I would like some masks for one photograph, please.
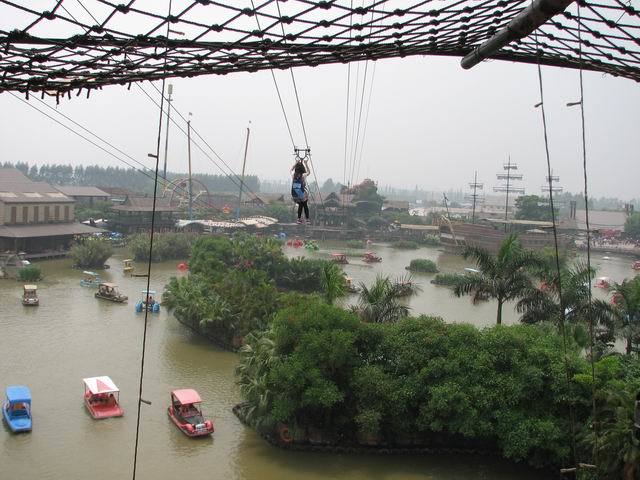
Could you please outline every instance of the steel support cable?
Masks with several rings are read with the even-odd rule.
[[[134,162],[142,166],[142,168],[138,168],[94,141],[87,137],[35,106],[27,100],[21,98],[12,92],[7,92],[12,96],[44,116],[48,118],[72,133],[96,147],[123,164],[152,180],[155,178],[147,172],[147,167],[143,164],[128,154],[119,149],[73,120],[55,109],[44,102],[39,100],[49,108],[53,110],[81,128],[100,141],[109,146]],[[208,208],[208,203],[199,205]],[[167,182],[164,186],[168,186],[171,182]],[[184,189],[182,189],[184,194]]]
[[[366,136],[367,131],[369,114],[372,95],[374,81],[375,77],[376,67],[376,62],[373,65],[373,70],[370,83],[370,87],[365,116],[365,122],[364,127],[360,149],[360,153],[357,165],[356,172],[356,180],[360,179],[359,178],[359,173],[363,155],[364,151],[364,144]]]
[[[589,281],[588,284],[588,298],[589,330],[590,340],[589,351],[592,382],[592,409],[594,436],[594,464],[598,466],[599,435],[599,431],[597,419],[596,394],[596,381],[594,359],[594,348],[595,340],[593,314],[592,292],[591,279],[591,238],[589,212],[588,180],[587,167],[586,144],[586,136],[584,106],[584,94],[582,62],[581,22],[581,12],[580,1],[577,5],[579,48],[578,56],[580,64],[579,69],[579,75],[580,97],[579,101],[581,117],[581,131],[583,170],[584,193],[585,209],[585,220],[587,232],[587,268]]]
[[[549,193],[554,241],[555,265],[556,269],[558,298],[560,310],[559,315],[560,327],[563,344],[563,356],[565,368],[565,378],[568,391],[570,390],[571,384],[571,379],[569,366],[566,329],[566,316],[562,285],[562,278],[560,265],[556,218],[553,197],[552,173],[547,130],[547,126],[544,102],[544,93],[541,69],[541,65],[538,62],[537,71],[540,99],[539,105],[541,110],[541,114],[544,138],[546,162],[547,166],[547,177],[549,185]],[[571,446],[573,465],[577,464],[575,416],[573,401],[570,397],[569,402],[569,413],[571,433]],[[537,43],[537,34],[534,30],[534,36]]]
[[[192,139],[192,142],[205,157],[217,168],[221,171],[223,175],[227,177],[236,187],[239,187],[240,185],[232,176],[225,172],[223,168],[214,160],[196,140]],[[140,84],[136,84],[137,87],[157,106],[161,105],[154,99],[149,94]],[[181,125],[174,119],[170,117],[170,120],[178,129],[181,132],[187,137],[187,133]],[[255,197],[257,195],[254,191],[247,187],[247,191]],[[226,163],[218,156],[223,163],[230,169]],[[237,178],[239,176],[232,171]],[[181,115],[180,115],[183,120],[185,118]],[[207,143],[207,145],[211,150],[211,148]],[[197,136],[201,138],[200,134]],[[176,111],[175,107],[173,111]],[[205,144],[207,142],[203,140]]]
[[[356,66],[355,92],[354,96],[353,115],[351,129],[350,159],[349,160],[350,165],[349,184],[353,186],[354,174],[354,157],[353,153],[355,146],[354,140],[356,136],[355,130],[356,126],[356,117],[358,96],[358,90],[360,82],[360,62],[358,62]]]
[[[147,172],[149,170],[147,166],[107,140],[106,140],[65,114],[38,98],[34,97],[38,102],[83,130],[98,140],[111,148],[141,167],[139,168],[126,161],[99,145],[56,120],[48,115],[44,112],[36,108],[37,111],[45,115],[59,124],[105,152],[120,162],[137,171],[149,178],[153,180],[155,178]],[[160,181],[165,189],[173,183],[162,179]],[[27,104],[33,107],[29,102],[18,97],[11,92],[10,93],[15,97]],[[199,206],[209,208],[208,204],[200,202]],[[183,192],[181,193],[186,193],[186,190],[178,186],[177,188]],[[212,206],[211,208],[217,208]]]
[[[217,162],[210,157],[195,140],[191,140],[205,156],[212,163],[221,171],[223,175],[233,182],[236,187],[239,187],[241,178],[217,152],[192,125],[191,127],[191,132],[197,136],[228,170],[227,172],[217,164]],[[177,107],[174,105],[171,109],[187,124],[187,120]],[[136,85],[140,88],[146,96],[158,106],[158,104],[139,83]],[[170,118],[170,121],[179,128],[179,129],[186,137],[187,133],[174,119]],[[257,194],[246,185],[242,188],[255,197]],[[152,82],[151,85],[158,93],[163,94]]]
[[[140,364],[140,372],[139,387],[136,420],[136,428],[132,476],[132,480],[136,480],[140,428],[141,410],[141,406],[143,402],[143,387],[147,332],[148,322],[149,305],[147,304],[149,295],[152,259],[155,223],[157,191],[159,172],[159,165],[161,142],[164,95],[166,81],[163,77],[162,84],[162,92],[159,111],[159,116],[155,158],[155,176],[153,196],[150,237],[149,254],[147,269],[147,281],[145,299],[143,304],[144,308],[144,323]],[[171,16],[172,4],[172,0],[168,0],[168,17]],[[166,47],[164,58],[164,65],[166,69],[168,46]],[[169,38],[170,23],[167,18],[167,33],[166,38]]]

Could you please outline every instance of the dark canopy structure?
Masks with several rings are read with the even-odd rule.
[[[33,2],[0,0],[0,91],[43,92],[58,95],[78,90],[164,78],[233,73],[421,55],[464,56],[463,67],[469,68],[486,58],[592,70],[640,81],[640,11],[633,6],[633,1],[610,0],[588,1],[556,0],[431,0],[420,1],[388,0],[327,0],[321,1],[299,0],[203,0],[173,1],[174,11],[168,12],[169,2],[157,0],[56,0]]]

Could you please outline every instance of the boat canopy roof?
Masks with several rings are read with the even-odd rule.
[[[37,290],[37,286],[35,285],[24,285],[24,290]]]
[[[101,376],[95,377],[84,378],[83,381],[88,390],[93,394],[119,392],[118,388],[112,380],[107,376]]]
[[[123,263],[130,263],[134,261],[133,259],[125,259],[124,258]]]
[[[141,293],[144,294],[156,294],[156,291],[154,290],[142,290]]]
[[[118,286],[118,285],[114,283],[110,283],[105,282],[101,283],[100,284],[101,288],[103,286],[111,288],[117,288]]]
[[[337,256],[339,257],[346,256],[346,253],[340,252],[334,252],[330,254],[333,256]]]
[[[98,274],[94,272],[90,271],[83,271],[84,276],[85,275],[92,276],[98,276]]]
[[[7,400],[11,403],[20,403],[18,402],[31,403],[31,394],[29,388],[25,386],[18,385],[16,386],[8,386],[6,389],[6,394]]]
[[[199,395],[195,390],[191,389],[180,389],[172,391],[172,396],[176,399],[178,403],[183,405],[188,404],[199,403],[202,401]]]

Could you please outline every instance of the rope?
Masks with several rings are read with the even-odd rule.
[[[570,389],[571,381],[567,351],[566,326],[565,308],[562,287],[562,281],[560,265],[555,211],[553,199],[553,194],[552,173],[549,149],[546,118],[544,103],[544,96],[542,76],[540,63],[538,63],[537,68],[540,98],[540,104],[543,128],[547,169],[547,177],[549,185],[549,194],[552,219],[552,224],[554,239],[554,246],[557,281],[558,294],[560,309],[560,325],[563,343],[563,355],[565,366],[565,371],[567,388]],[[573,405],[573,400],[569,399],[569,411],[571,431],[571,444],[573,463],[575,465],[577,460],[576,439],[575,416]],[[537,43],[537,32],[533,33]]]
[[[164,95],[166,79],[162,79],[162,94],[160,104],[158,128],[155,161],[155,175],[152,210],[149,252],[149,256],[147,268],[147,278],[146,294],[147,298],[150,288],[151,268],[154,236],[157,194],[159,164],[161,141]],[[136,480],[139,439],[142,399],[146,348],[146,344],[149,310],[145,300],[144,325],[143,332],[141,357],[140,362],[140,374],[138,400],[136,419],[136,429],[134,453],[132,480]],[[168,0],[168,16],[171,16],[172,0]],[[164,56],[164,68],[166,68],[167,60],[168,44]],[[170,23],[167,19],[167,42],[169,38]]]
[[[591,239],[589,213],[588,182],[586,148],[585,117],[584,110],[584,90],[583,81],[581,27],[582,25],[580,1],[577,4],[579,56],[579,77],[580,95],[581,129],[583,162],[583,175],[584,189],[585,211],[585,220],[587,232],[587,269],[589,277],[588,296],[589,334],[590,338],[589,351],[592,382],[592,410],[595,448],[594,449],[594,463],[598,466],[598,449],[599,435],[597,419],[596,396],[596,384],[594,358],[594,335],[591,274]]]

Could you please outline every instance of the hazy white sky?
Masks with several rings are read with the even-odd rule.
[[[519,164],[527,193],[539,193],[546,171],[540,111],[533,107],[539,100],[536,66],[488,61],[467,72],[461,69],[457,58],[424,57],[377,61],[359,178],[370,177],[384,185],[441,190],[451,188],[464,190],[476,171],[489,190],[499,183],[494,177],[509,156]],[[251,137],[246,171],[266,179],[286,180],[292,161],[292,147],[269,71],[257,73],[170,80],[174,87],[174,104],[184,115],[193,111],[192,124],[236,172],[240,170],[246,125],[251,121]],[[639,181],[640,85],[632,81],[585,71],[585,97],[588,157],[591,195],[616,196],[624,200],[640,196]],[[159,109],[138,89],[115,86],[60,102],[58,109],[145,164],[153,166],[146,154],[155,150]],[[1,126],[0,131],[0,161],[114,165],[122,164],[6,93],[0,95]],[[343,181],[347,65],[295,69],[305,123],[320,183],[329,177]],[[543,76],[552,165],[566,191],[582,191],[580,107],[567,108],[564,104],[579,99],[578,71],[546,67]],[[280,71],[276,73],[297,144],[304,143],[289,73]],[[185,136],[171,125],[169,171],[186,171],[187,148]],[[204,155],[194,148],[194,172],[221,173]],[[157,98],[157,94],[147,82],[143,87]],[[352,77],[356,76],[358,66],[352,63]]]

